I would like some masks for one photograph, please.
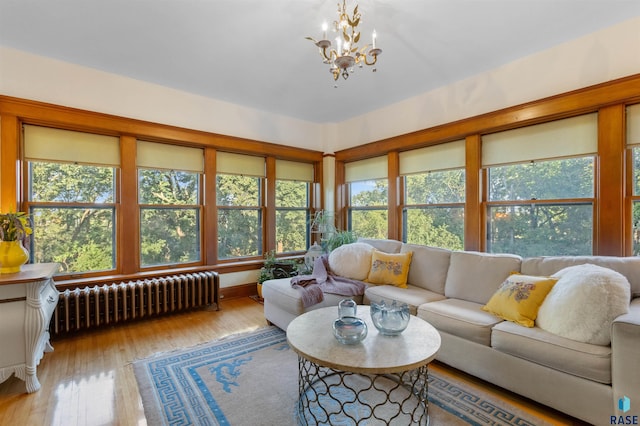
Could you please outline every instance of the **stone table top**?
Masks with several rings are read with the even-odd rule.
[[[333,334],[333,323],[338,315],[338,307],[329,307],[313,310],[296,317],[287,327],[287,339],[290,346],[298,355],[318,365],[344,371],[362,374],[376,374],[395,373],[411,370],[429,363],[434,359],[440,347],[441,339],[437,330],[427,322],[412,314],[408,325],[404,332],[396,336],[388,336],[380,334],[371,321],[369,306],[359,305],[357,309],[357,316],[366,322],[368,329],[368,336],[359,344],[347,345],[339,343]]]

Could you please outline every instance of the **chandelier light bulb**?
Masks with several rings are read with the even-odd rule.
[[[326,40],[327,38],[327,33],[328,25],[326,21],[324,21],[322,25],[322,29],[323,33],[322,40]]]
[[[376,49],[377,32],[374,28],[372,35],[372,48],[375,49]]]

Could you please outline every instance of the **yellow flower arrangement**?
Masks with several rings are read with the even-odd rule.
[[[32,234],[33,231],[31,219],[25,212],[11,212],[0,214],[0,241],[16,241]]]

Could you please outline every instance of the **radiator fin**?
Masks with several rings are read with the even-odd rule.
[[[132,281],[125,281],[97,286],[78,288],[61,292],[50,326],[50,335],[58,335],[159,315],[183,311],[199,307],[210,306],[217,310],[219,306],[219,282],[218,273],[211,271],[206,271]]]

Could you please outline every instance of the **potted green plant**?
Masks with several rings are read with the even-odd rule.
[[[0,273],[14,273],[19,272],[22,264],[26,263],[29,257],[27,250],[23,247],[23,240],[33,233],[31,220],[27,214],[23,212],[10,212],[0,214]]]
[[[348,244],[353,243],[357,241],[357,237],[354,231],[347,230],[345,231],[336,231],[327,239],[326,244],[326,248],[327,252],[330,252],[344,244]]]

